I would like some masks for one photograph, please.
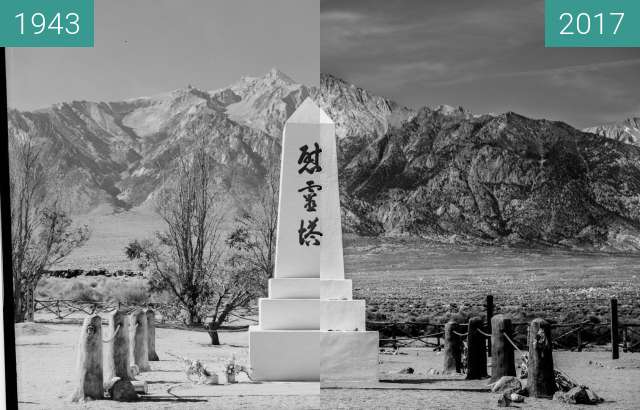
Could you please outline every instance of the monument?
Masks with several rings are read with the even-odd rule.
[[[352,299],[352,282],[344,278],[344,273],[335,131],[334,122],[308,97],[288,120],[283,130],[278,220],[274,277],[269,282],[269,297],[259,299],[259,324],[249,328],[250,363],[253,379],[269,381],[378,381],[378,332],[365,331],[365,301]]]

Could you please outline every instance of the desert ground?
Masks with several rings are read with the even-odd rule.
[[[427,323],[443,323],[452,318],[463,322],[471,315],[483,315],[486,294],[493,294],[497,313],[507,313],[516,321],[526,321],[537,316],[557,322],[569,322],[586,319],[599,323],[607,323],[609,297],[620,299],[620,322],[640,323],[640,255],[545,248],[521,249],[427,242],[404,238],[388,239],[356,238],[346,235],[345,240],[345,275],[353,280],[355,298],[366,298],[369,320],[393,322],[406,320]],[[243,378],[236,386],[193,386],[187,379],[179,362],[168,353],[203,361],[208,369],[218,371],[234,355],[241,364],[248,364],[248,337],[245,331],[221,333],[222,347],[211,346],[206,332],[173,327],[158,327],[156,345],[161,361],[152,363],[152,371],[139,376],[149,382],[150,395],[136,405],[101,401],[72,406],[65,400],[72,391],[75,359],[75,347],[80,328],[77,315],[73,323],[57,323],[39,312],[36,318],[45,322],[17,325],[18,384],[21,409],[68,408],[378,408],[485,409],[496,408],[498,396],[487,392],[486,381],[469,381],[429,374],[430,369],[440,369],[442,355],[428,348],[404,347],[398,355],[381,354],[380,383],[372,385],[324,385],[319,396],[319,385],[302,383],[255,383]],[[636,409],[640,400],[640,353],[621,353],[621,359],[613,361],[596,334],[584,334],[589,345],[583,352],[555,351],[554,358],[558,367],[578,382],[587,385],[606,400],[598,408],[617,409]],[[73,279],[47,278],[38,289],[38,298],[84,296],[138,301],[142,305],[147,292],[144,278],[115,278],[82,277]],[[93,268],[128,269],[121,261],[105,267],[102,262],[118,257],[115,252],[101,254],[104,244],[98,242],[72,256],[71,261],[85,259]],[[546,400],[527,399],[519,408],[543,409],[580,408]],[[415,369],[414,375],[402,375],[397,372],[407,366]]]
[[[209,370],[219,372],[227,361],[234,355],[238,362],[246,364],[248,351],[248,336],[246,332],[225,332],[221,334],[222,346],[211,346],[206,332],[166,328],[157,328],[156,345],[160,361],[151,363],[152,371],[143,373],[137,377],[148,382],[149,394],[138,403],[119,403],[108,401],[95,401],[82,404],[70,404],[67,399],[74,387],[75,349],[80,330],[80,324],[36,323],[17,325],[18,390],[21,409],[163,409],[246,408],[250,409],[285,408],[297,409],[370,408],[487,409],[496,408],[499,396],[488,392],[486,381],[465,381],[460,377],[446,377],[430,374],[430,370],[441,368],[442,354],[428,349],[406,348],[395,355],[381,354],[380,383],[364,385],[325,385],[320,391],[318,383],[254,383],[241,375],[237,385],[204,386],[191,384],[182,370],[180,362],[167,353],[172,353],[203,361]],[[620,360],[612,361],[607,351],[555,352],[556,365],[577,381],[587,385],[607,401],[596,407],[606,409],[635,409],[640,399],[640,353],[623,353]],[[519,407],[530,409],[557,409],[580,408],[548,400],[527,398]],[[413,375],[398,374],[405,367],[411,367],[416,371]]]
[[[466,320],[472,314],[483,315],[486,295],[493,295],[497,313],[507,313],[515,320],[526,320],[539,316],[559,322],[571,322],[592,316],[603,322],[607,319],[609,299],[615,296],[619,301],[620,321],[640,322],[640,255],[586,251],[556,248],[516,248],[436,243],[406,238],[386,239],[346,237],[345,242],[345,275],[353,280],[354,297],[366,299],[370,317],[379,316],[378,320],[416,320],[427,323],[444,323],[451,318]]]

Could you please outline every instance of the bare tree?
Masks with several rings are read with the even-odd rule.
[[[186,325],[198,325],[202,323],[202,308],[208,301],[209,285],[211,278],[218,270],[222,253],[220,237],[223,215],[219,208],[221,203],[211,185],[209,159],[204,148],[200,148],[192,159],[186,158],[182,159],[178,167],[178,179],[172,187],[165,187],[159,195],[157,203],[157,212],[165,223],[166,229],[156,233],[155,240],[133,241],[125,250],[128,257],[132,259],[139,259],[142,267],[151,269],[150,285],[152,290],[169,292],[178,304],[187,314]]]
[[[164,231],[157,233],[155,240],[132,241],[125,250],[129,258],[139,260],[142,267],[151,270],[151,290],[162,291],[168,290],[178,304],[187,314],[185,323],[192,326],[204,324],[204,319],[210,318],[207,328],[210,332],[213,344],[219,344],[217,330],[235,310],[248,305],[257,295],[256,290],[259,286],[255,272],[244,264],[233,241],[222,242],[224,214],[224,198],[217,191],[213,183],[212,166],[213,161],[207,153],[203,143],[191,159],[184,159],[179,166],[178,176],[175,186],[167,189],[159,196],[158,211],[167,227]]]
[[[257,190],[258,194],[255,199],[245,201],[246,206],[241,211],[240,216],[236,218],[237,228],[229,235],[229,240],[233,241],[234,247],[243,251],[248,264],[254,269],[258,270],[266,279],[273,276],[275,252],[279,193],[279,170],[275,166],[268,169],[261,188]]]
[[[74,249],[84,244],[89,239],[89,229],[85,226],[73,229],[71,220],[60,204],[59,192],[52,192],[51,187],[55,185],[55,181],[49,181],[41,160],[41,152],[29,136],[14,136],[9,140],[10,152],[11,238],[12,251],[13,289],[15,310],[14,315],[15,322],[32,321],[34,317],[36,287],[45,269],[61,261]]]
[[[210,319],[207,328],[213,345],[219,345],[218,330],[233,312],[240,308],[247,307],[258,297],[263,293],[265,281],[261,272],[253,267],[246,257],[246,253],[240,249],[232,238],[226,240],[230,252],[224,262],[224,266],[219,275],[213,277],[209,288],[210,292],[211,308],[209,309]]]

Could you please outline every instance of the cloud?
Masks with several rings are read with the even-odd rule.
[[[359,22],[365,17],[363,14],[351,11],[346,11],[334,10],[321,13],[321,20],[323,24],[347,24]]]
[[[432,85],[445,86],[486,79],[512,78],[523,77],[535,77],[546,76],[558,82],[564,81],[570,84],[571,80],[570,77],[580,74],[587,73],[595,73],[640,65],[640,58],[638,59],[633,59],[593,63],[577,65],[539,69],[535,70],[511,71],[492,73],[480,73],[463,77],[432,84]],[[579,79],[574,82],[580,84]]]
[[[344,78],[375,93],[387,96],[409,106],[445,103],[472,107],[476,112],[503,111],[522,109],[534,115],[551,117],[579,125],[605,114],[628,112],[629,107],[637,107],[640,96],[640,83],[637,78],[640,55],[640,49],[548,49],[544,47],[544,0],[514,0],[458,0],[454,2],[442,0],[405,0],[399,1],[377,0],[321,0],[321,70]]]

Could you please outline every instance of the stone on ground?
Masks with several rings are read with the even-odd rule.
[[[134,401],[138,399],[138,396],[131,382],[126,380],[119,379],[114,383],[109,390],[109,393],[112,400],[117,401],[124,401],[122,402]]]
[[[516,393],[522,389],[522,385],[520,381],[516,377],[512,376],[503,376],[497,381],[493,383],[489,384],[490,388],[493,393]]]
[[[558,400],[558,401],[570,404],[596,404],[601,402],[605,400],[595,394],[592,390],[585,386],[578,386],[573,388],[567,392],[563,392],[559,391],[554,394],[554,399]]]

